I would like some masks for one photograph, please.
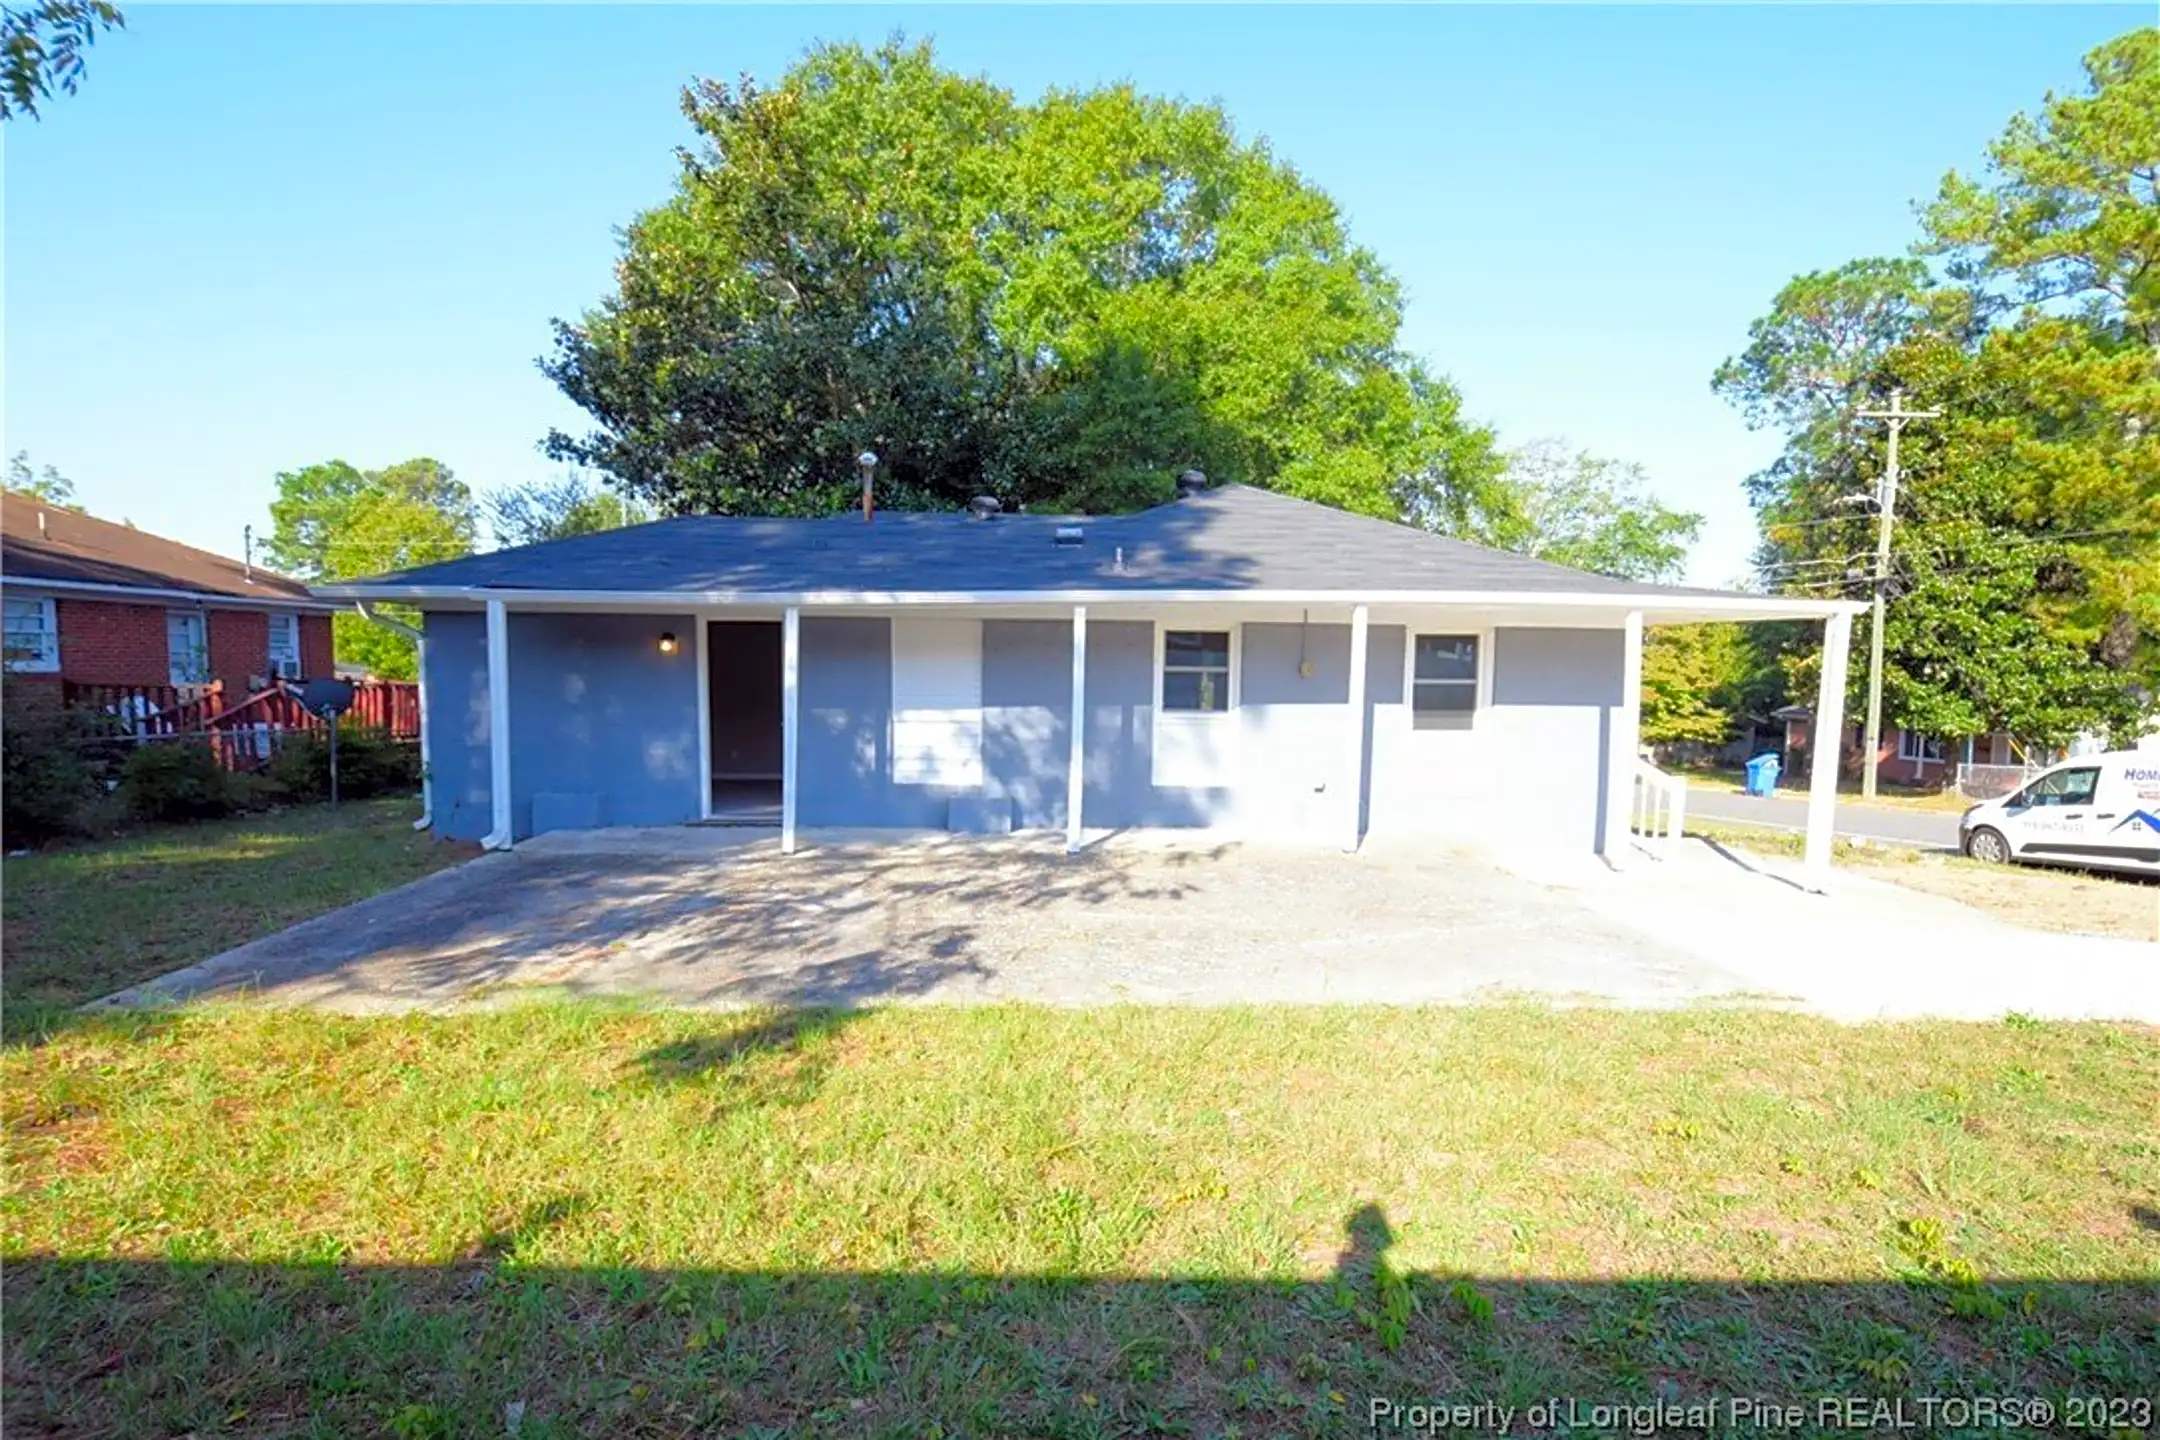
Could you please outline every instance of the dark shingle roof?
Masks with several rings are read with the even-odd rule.
[[[251,572],[240,562],[16,492],[6,492],[0,507],[0,569],[13,582],[45,580],[135,588],[189,591],[255,599],[307,599],[310,593],[303,583],[256,566]]]
[[[1196,590],[1458,591],[1692,595],[1725,593],[1627,582],[1479,546],[1250,487],[1229,484],[1135,514],[1093,518],[1004,515],[982,522],[962,513],[881,512],[868,524],[858,514],[824,519],[689,517],[471,556],[359,584],[626,592],[1047,592],[1073,589]],[[1075,524],[1085,533],[1077,547],[1054,544],[1054,531]]]

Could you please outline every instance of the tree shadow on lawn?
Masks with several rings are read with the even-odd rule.
[[[8,1264],[5,1417],[9,1434],[302,1433],[420,1436],[1020,1434],[1090,1436],[1173,1434],[1330,1435],[1371,1431],[1378,1404],[1491,1402],[1523,1412],[1555,1397],[1592,1405],[1770,1397],[1805,1407],[1800,1433],[1828,1433],[1818,1397],[2149,1395],[2160,1376],[2159,1283],[2149,1276],[2110,1281],[1859,1282],[1545,1281],[1399,1272],[1386,1258],[1393,1239],[1378,1206],[1357,1209],[1328,1275],[1276,1281],[1208,1274],[904,1273],[567,1268],[520,1262],[526,1243],[580,1207],[563,1196],[482,1237],[459,1264],[420,1266],[16,1257]],[[1612,1434],[1627,1420],[1575,1423]]]

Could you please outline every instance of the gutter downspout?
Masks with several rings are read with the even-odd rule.
[[[432,771],[430,753],[427,696],[427,662],[426,639],[423,631],[394,618],[371,612],[367,601],[354,601],[354,608],[362,618],[407,636],[415,642],[417,655],[417,702],[419,714],[419,748],[422,773],[422,814],[410,827],[416,832],[432,825]]]

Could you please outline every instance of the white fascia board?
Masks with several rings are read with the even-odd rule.
[[[334,613],[345,608],[340,602],[320,596],[265,595],[259,596],[42,578],[30,576],[0,576],[0,588],[127,600],[184,601],[212,608],[271,609]]]
[[[1866,609],[1864,601],[1738,594],[1666,595],[1619,592],[1551,592],[1415,590],[1377,591],[1262,589],[889,592],[859,591],[611,591],[357,584],[319,586],[316,594],[333,599],[480,604],[492,599],[532,608],[568,606],[610,607],[659,613],[742,606],[800,607],[810,609],[997,606],[1270,605],[1388,605],[1619,611],[1638,610],[1663,623],[1727,620],[1821,619]]]

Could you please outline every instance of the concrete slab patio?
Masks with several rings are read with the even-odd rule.
[[[111,1004],[243,996],[362,1012],[489,1003],[536,992],[639,997],[702,1006],[1029,1001],[1064,1005],[1275,1001],[1456,1002],[1520,993],[1570,1003],[1670,1006],[1715,1001],[1805,1007],[1843,1016],[2026,1011],[2160,1020],[2160,947],[2017,932],[1955,903],[1865,882],[1829,897],[1803,894],[1777,874],[1699,846],[1617,876],[1601,867],[1513,865],[1437,846],[1374,845],[1357,855],[1254,843],[1196,845],[1187,837],[1118,835],[1068,857],[1056,837],[826,836],[787,858],[768,832],[693,828],[553,833],[292,928],[112,998]]]

